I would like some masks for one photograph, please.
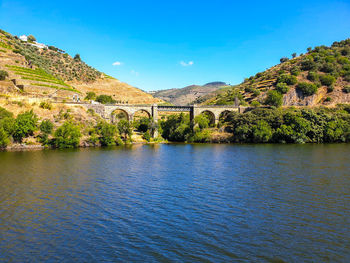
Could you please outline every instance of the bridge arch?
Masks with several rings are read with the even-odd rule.
[[[151,114],[147,109],[139,109],[135,111],[132,115],[133,116],[132,118],[134,119],[145,117],[151,118],[152,115]]]
[[[214,112],[207,109],[200,111],[198,115],[203,114],[207,116],[209,118],[210,122],[210,126],[212,126],[216,124],[216,120],[217,120],[216,116]]]
[[[111,121],[112,123],[116,123],[120,121],[118,120],[125,119],[129,121],[130,119],[130,112],[129,114],[126,110],[118,108],[116,109],[114,109],[111,113]]]

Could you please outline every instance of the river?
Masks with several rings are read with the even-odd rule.
[[[197,145],[175,144],[171,145],[136,145],[128,147],[20,152],[0,152],[0,262],[10,262],[218,262],[350,262],[350,144],[300,145]]]

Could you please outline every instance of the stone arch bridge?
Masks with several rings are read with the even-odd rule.
[[[248,109],[245,107],[226,105],[215,105],[199,106],[195,105],[185,106],[164,106],[153,104],[155,105],[137,105],[119,104],[121,105],[111,104],[99,104],[77,103],[68,103],[71,104],[82,106],[88,109],[92,109],[98,114],[106,120],[113,121],[114,117],[114,112],[117,110],[124,112],[128,120],[132,122],[135,113],[140,111],[145,112],[149,115],[148,116],[153,118],[156,123],[158,120],[158,112],[189,112],[191,121],[198,115],[205,112],[209,114],[216,125],[219,121],[220,115],[225,112],[237,112],[242,113]]]

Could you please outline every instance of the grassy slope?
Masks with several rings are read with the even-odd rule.
[[[331,47],[321,46],[313,49],[309,48],[307,53],[286,61],[271,68],[248,78],[242,83],[232,88],[209,94],[203,104],[234,104],[235,97],[239,97],[242,105],[248,105],[254,101],[264,103],[268,91],[276,89],[278,82],[282,82],[283,76],[295,76],[297,83],[288,86],[289,90],[283,97],[283,106],[301,106],[334,105],[338,103],[350,103],[350,93],[345,92],[346,87],[350,85],[350,39],[339,42],[334,42]],[[315,84],[318,88],[316,93],[312,95],[303,94],[296,86],[301,82],[305,82]],[[327,84],[322,81],[325,75],[336,80],[331,84]],[[310,75],[316,76],[314,79]]]

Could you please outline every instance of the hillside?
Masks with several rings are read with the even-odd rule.
[[[262,104],[278,106],[318,106],[322,105],[327,106],[333,106],[340,103],[350,103],[350,39],[333,43],[331,47],[321,46],[307,49],[307,53],[298,56],[294,53],[291,59],[286,58],[281,58],[281,63],[263,72],[260,72],[255,75],[248,78],[242,83],[229,89],[221,90],[207,95],[203,104],[234,104],[236,96],[239,100],[241,105],[249,105],[256,106]]]
[[[82,101],[88,92],[94,92],[98,95],[109,95],[116,101],[139,104],[142,103],[151,104],[161,102],[161,100],[156,99],[149,94],[109,76],[84,63],[78,54],[72,57],[64,51],[53,46],[48,46],[36,42],[35,37],[30,36],[25,41],[0,29],[0,70],[6,71],[8,75],[5,81],[0,81],[0,93],[10,95],[18,95],[46,99],[54,99],[57,101],[64,101],[71,100],[74,95],[78,95]]]
[[[206,84],[202,86],[198,85],[191,85],[183,88],[177,89],[172,89],[156,91],[152,94],[153,96],[175,105],[187,105],[199,102],[201,102],[201,98],[206,95],[216,91],[225,87],[227,87],[227,84],[223,82],[212,82]]]

